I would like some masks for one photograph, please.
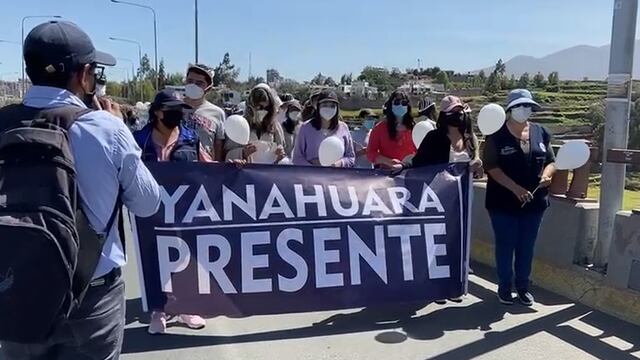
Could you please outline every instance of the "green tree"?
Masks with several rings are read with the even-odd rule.
[[[526,73],[522,74],[517,84],[517,87],[523,89],[525,89],[529,87],[530,81],[530,77],[529,73],[525,72]]]
[[[559,73],[557,72],[551,72],[548,76],[548,81],[549,85],[551,85],[555,86],[559,84]]]
[[[394,85],[392,81],[390,72],[385,68],[380,67],[366,66],[358,77],[358,80],[365,81],[369,82],[372,86],[376,86],[379,90],[384,91],[390,91],[394,89]]]
[[[278,70],[274,69],[268,69],[266,72],[266,77],[267,83],[271,84],[274,83],[280,83],[283,79]]]
[[[539,72],[534,76],[533,80],[534,86],[537,88],[543,88],[546,84],[545,76],[540,72]]]
[[[351,73],[347,74],[344,74],[342,75],[340,80],[340,84],[345,85],[351,85],[353,81],[353,74]]]
[[[311,84],[314,85],[324,85],[327,78],[321,73],[319,73],[311,80]]]
[[[485,87],[485,90],[489,93],[495,93],[501,90],[501,82],[499,74],[494,71],[491,74],[487,80]]]
[[[166,75],[164,61],[162,58],[159,65],[158,76],[158,82],[160,89],[164,88],[166,83]]]
[[[500,58],[496,64],[494,71],[495,72],[500,75],[503,76],[506,74],[506,64],[504,63],[503,62]]]
[[[239,74],[239,69],[237,69],[235,65],[231,63],[230,56],[228,52],[223,56],[223,60],[219,64],[214,70],[213,85],[216,86],[225,85],[229,85],[236,82],[237,78]]]
[[[515,77],[516,76],[512,74],[510,79],[508,83],[508,89],[515,89],[517,87],[517,83],[518,83]]]
[[[440,72],[436,74],[436,77],[435,82],[439,84],[443,84],[446,90],[447,89],[448,89],[450,84],[448,76],[446,72],[442,71],[440,71]]]
[[[125,83],[118,82],[114,81],[107,81],[106,86],[106,93],[111,96],[124,98],[126,97],[125,90],[124,90],[126,87]]]
[[[175,73],[168,74],[167,78],[165,80],[165,85],[171,85],[176,86],[183,85],[184,83],[184,78],[183,73],[179,72],[175,72]]]
[[[328,86],[333,87],[337,86],[336,82],[331,78],[333,77],[327,77],[324,82],[324,85]]]

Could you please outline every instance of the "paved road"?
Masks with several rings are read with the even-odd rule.
[[[477,274],[470,277],[470,293],[461,304],[442,306],[430,304],[410,320],[377,320],[375,315],[358,310],[255,317],[240,319],[217,318],[209,320],[206,329],[197,331],[172,326],[165,336],[151,336],[146,333],[148,317],[141,313],[138,280],[134,256],[130,256],[130,263],[125,271],[127,286],[127,324],[122,358],[126,360],[141,359],[157,360],[170,359],[276,359],[280,360],[333,359],[365,360],[384,359],[402,360],[407,359],[518,359],[535,360],[640,359],[640,327],[632,325],[540,289],[534,289],[538,302],[532,309],[516,305],[508,307],[499,304],[495,295],[496,287],[491,269],[478,265],[473,266]]]

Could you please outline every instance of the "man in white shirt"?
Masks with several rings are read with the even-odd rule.
[[[187,118],[185,126],[196,131],[204,148],[213,160],[224,161],[223,147],[225,138],[223,125],[225,118],[225,114],[223,110],[205,99],[206,94],[212,90],[214,71],[207,66],[200,64],[190,64],[187,71],[185,90],[185,97],[184,101],[193,108]]]

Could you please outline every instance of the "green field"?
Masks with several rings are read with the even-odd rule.
[[[623,210],[629,211],[633,209],[640,209],[640,191],[625,190],[624,194],[623,203]],[[599,199],[600,193],[600,188],[599,184],[590,184],[588,191],[588,197],[590,198]]]

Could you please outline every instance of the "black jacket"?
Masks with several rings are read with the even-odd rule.
[[[439,127],[426,135],[413,159],[412,166],[415,167],[446,163],[449,163],[450,152],[451,146],[451,142],[447,134],[448,127]],[[467,143],[467,150],[471,155],[471,159],[475,158],[475,152],[470,145],[474,145],[476,150],[478,147],[478,142],[476,137],[472,136],[470,143]]]

